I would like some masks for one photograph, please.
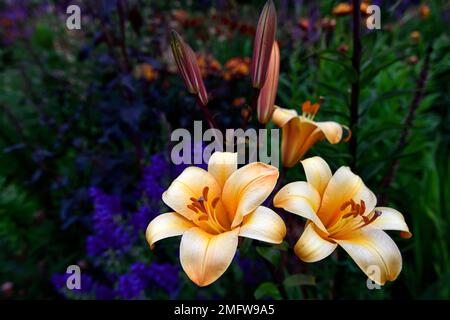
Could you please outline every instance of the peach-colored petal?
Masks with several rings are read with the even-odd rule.
[[[287,123],[282,127],[281,156],[283,167],[290,168],[296,165],[300,159],[301,155],[300,153],[302,145],[304,141],[300,139],[301,132],[300,119],[299,117],[294,117]]]
[[[209,188],[208,194],[211,199],[218,197],[220,197],[221,188],[213,175],[202,169],[197,167],[188,167],[176,178],[162,196],[163,201],[171,208],[178,213],[190,220],[194,219],[195,213],[186,206],[193,202],[189,199],[192,197],[197,199],[202,196],[205,187]]]
[[[358,230],[345,239],[334,239],[352,258],[364,273],[372,280],[380,285],[384,285],[386,281],[392,281],[397,278],[402,268],[402,259],[400,251],[393,240],[383,231],[379,229],[370,227],[365,227]]]
[[[208,172],[215,177],[222,189],[225,183],[225,182],[232,173],[237,170],[238,160],[237,153],[224,152],[214,152],[210,158],[208,164]]]
[[[364,185],[360,177],[351,172],[350,167],[340,167],[334,174],[330,180],[323,194],[321,207],[318,214],[325,226],[329,227],[338,220],[342,213],[340,210],[341,206],[347,201],[351,200],[354,196]]]
[[[328,141],[329,143],[334,144],[341,142],[343,131],[342,127],[339,123],[331,121],[327,121],[325,122],[316,122],[316,124],[321,131],[322,131],[324,136]]]
[[[327,257],[334,251],[337,246],[337,244],[324,239],[318,234],[313,223],[307,223],[306,227],[294,248],[295,254],[302,260],[306,262],[314,262],[319,261]]]
[[[183,234],[180,246],[180,260],[183,269],[190,279],[199,286],[206,286],[217,280],[226,270],[229,266],[235,254],[237,248],[239,228],[234,230],[216,235],[209,234],[199,228],[191,228]]]
[[[304,137],[302,146],[299,152],[301,158],[309,149],[314,146],[315,143],[326,138],[329,142],[333,144],[338,143],[341,139],[343,130],[341,125],[335,122],[315,122],[303,117],[300,117],[302,121],[302,126],[308,129],[307,136]]]
[[[276,184],[279,174],[278,170],[276,167],[262,163],[256,162],[247,165],[239,169],[232,174],[225,183],[222,194],[222,200],[232,222],[232,228],[240,224],[244,216],[252,212],[263,203],[265,199],[269,196]]]
[[[320,205],[320,196],[316,189],[311,184],[301,181],[297,182],[289,183],[279,190],[279,191],[275,196],[273,201],[275,206],[313,221],[324,233],[328,232],[316,213]]]
[[[283,166],[289,168],[294,166],[298,164],[303,155],[307,152],[310,146],[304,144],[309,140],[311,135],[317,128],[314,122],[311,121],[302,117],[295,117],[282,127],[282,160]]]
[[[146,230],[146,237],[147,241],[151,248],[153,247],[155,242],[170,237],[182,235],[185,231],[195,226],[193,223],[182,216],[174,212],[167,213],[161,214],[154,218],[149,224]]]
[[[260,206],[252,213],[244,217],[240,230],[239,236],[250,238],[270,243],[278,244],[282,242],[286,234],[286,227],[282,218],[272,210],[264,206]]]
[[[312,185],[318,192],[322,196],[328,183],[332,176],[331,170],[326,162],[321,157],[312,157],[301,161],[303,167],[305,172],[308,183]]]
[[[411,238],[412,235],[406,223],[403,215],[398,211],[392,208],[384,207],[376,207],[375,210],[382,214],[372,222],[370,226],[385,230],[392,230],[401,231],[400,236],[404,238]]]
[[[297,112],[295,110],[291,109],[287,109],[276,106],[275,105],[275,109],[273,113],[272,120],[277,127],[282,127],[289,121],[293,118],[298,116]]]

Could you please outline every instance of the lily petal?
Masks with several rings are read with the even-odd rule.
[[[293,118],[298,116],[297,112],[293,109],[287,109],[276,106],[272,117],[272,122],[273,120],[274,124],[281,128],[282,127],[289,121]]]
[[[279,174],[278,169],[273,166],[258,162],[253,162],[237,170],[229,177],[225,183],[222,194],[222,199],[223,203],[226,208],[232,223],[231,227],[233,228],[240,224],[244,216],[252,212],[263,203],[265,199],[269,196],[276,184]]]
[[[384,207],[377,207],[374,209],[382,213],[381,215],[372,222],[370,226],[385,230],[392,230],[401,231],[400,236],[404,238],[411,238],[412,235],[406,223],[403,215],[398,211],[392,208]]]
[[[286,125],[282,127],[282,161],[284,166],[289,168],[295,166],[312,145],[307,142],[311,141],[311,137],[317,129],[317,127],[315,123],[303,117],[295,117],[289,121]]]
[[[340,210],[341,206],[347,201],[353,198],[354,196],[364,185],[360,177],[354,174],[349,167],[340,167],[334,174],[330,180],[323,194],[321,206],[318,214],[325,226],[329,227],[336,221],[338,220],[342,213]]]
[[[215,178],[209,173],[203,169],[196,167],[188,167],[174,180],[167,190],[163,193],[162,198],[165,204],[166,204],[175,211],[191,221],[195,215],[195,212],[191,210],[187,207],[191,202],[190,198],[198,198],[202,196],[203,189],[208,186],[209,190],[209,196],[212,199],[220,196],[220,192],[221,188]]]
[[[151,221],[148,226],[146,230],[146,237],[147,241],[151,248],[153,248],[155,242],[170,237],[178,236],[183,234],[187,230],[195,226],[193,223],[175,212],[170,212],[168,213],[160,214]]]
[[[358,230],[345,239],[334,239],[352,258],[364,273],[372,280],[380,285],[384,285],[386,281],[392,281],[397,278],[402,268],[402,258],[399,249],[393,240],[383,231],[379,229],[370,227],[366,227]]]
[[[300,161],[304,169],[308,183],[312,185],[319,193],[321,197],[322,196],[328,183],[332,176],[331,170],[325,160],[320,157],[313,157]]]
[[[229,266],[235,254],[237,247],[239,229],[223,233],[216,235],[212,235],[199,228],[192,228],[183,234],[180,246],[180,260],[183,269],[190,279],[199,286],[206,286],[217,280],[226,270]]]
[[[273,201],[275,206],[308,219],[318,226],[323,232],[327,233],[326,229],[322,222],[316,213],[318,211],[320,204],[320,196],[316,189],[309,183],[302,181],[290,183],[281,188],[275,196]]]
[[[294,117],[286,124],[282,128],[282,144],[281,148],[282,154],[282,163],[284,167],[289,168],[293,167],[297,164],[301,157],[301,151],[304,140],[300,137],[302,133],[301,122],[299,117]]]
[[[313,223],[307,223],[306,227],[297,243],[294,248],[295,254],[302,260],[306,262],[316,262],[321,260],[325,258],[331,254],[336,248],[337,244],[324,239],[318,234]]]
[[[303,141],[301,149],[299,150],[300,158],[317,142],[326,138],[329,142],[333,144],[337,143],[341,140],[342,134],[342,129],[341,125],[335,122],[315,122],[303,117],[300,117],[302,124],[303,135],[302,141]]]
[[[208,164],[208,172],[213,175],[221,187],[223,188],[225,182],[232,173],[237,170],[238,160],[237,153],[223,152],[214,152],[210,158]]]
[[[324,136],[328,141],[329,143],[334,144],[341,142],[343,131],[342,127],[339,123],[331,121],[327,121],[325,122],[316,122],[317,127],[321,130]]]
[[[272,210],[264,206],[260,206],[252,213],[244,217],[240,231],[239,236],[250,238],[270,243],[278,244],[282,242],[286,234],[286,227],[282,218]]]

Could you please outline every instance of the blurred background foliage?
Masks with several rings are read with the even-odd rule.
[[[344,1],[275,0],[278,14],[278,39],[281,52],[281,71],[277,101],[278,105],[299,110],[304,101],[326,97],[317,119],[349,124],[350,89],[355,80],[360,84],[359,122],[353,129],[358,151],[352,155],[347,144],[330,145],[318,143],[308,154],[323,156],[334,169],[350,163],[383,203],[403,211],[414,237],[407,241],[393,235],[403,254],[403,270],[398,279],[379,290],[367,290],[365,276],[343,252],[312,265],[301,263],[292,253],[292,247],[302,230],[302,219],[282,215],[292,231],[281,246],[269,247],[255,241],[245,240],[240,243],[236,261],[220,280],[208,287],[199,289],[182,273],[177,259],[178,241],[170,240],[162,243],[152,252],[148,249],[144,235],[146,224],[156,215],[167,210],[160,200],[161,193],[182,168],[168,163],[170,151],[169,136],[172,129],[182,127],[191,129],[194,120],[203,119],[193,98],[186,93],[170,52],[169,33],[172,28],[179,31],[196,52],[211,99],[210,109],[222,127],[239,128],[251,94],[249,66],[257,17],[265,1],[169,1],[113,0],[57,1],[17,0],[0,3],[0,268],[1,297],[7,299],[46,298],[149,299],[178,298],[190,299],[201,298],[313,299],[450,298],[450,224],[449,104],[450,44],[448,30],[450,9],[447,1],[371,1],[381,7],[381,30],[368,30],[362,21],[362,50],[360,75],[352,68],[352,32],[351,15]],[[71,263],[82,267],[82,289],[69,292],[65,287],[65,269]],[[82,30],[68,30],[65,25],[69,4],[79,4],[82,15]],[[286,182],[305,178],[299,166],[286,171]]]

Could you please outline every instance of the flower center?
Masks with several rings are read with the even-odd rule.
[[[190,199],[191,203],[187,205],[188,209],[189,209],[195,213],[194,219],[193,220],[196,224],[207,232],[220,233],[227,231],[223,224],[224,223],[218,219],[222,216],[222,208],[218,206],[221,197],[216,197],[212,199],[208,196],[209,191],[209,187],[205,186],[202,191],[202,195],[197,198],[191,197]]]
[[[302,116],[308,119],[313,120],[318,111],[320,107],[320,103],[317,103],[311,104],[311,101],[308,100],[302,104]]]
[[[340,219],[328,230],[330,237],[347,234],[362,228],[372,223],[381,215],[381,211],[375,210],[369,214],[365,214],[366,208],[365,202],[362,199],[358,205],[352,198],[351,200],[344,202],[340,208],[341,212],[347,212],[341,215]],[[346,211],[350,208],[350,211]]]

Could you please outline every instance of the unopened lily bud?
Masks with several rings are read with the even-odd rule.
[[[273,1],[269,0],[265,5],[260,15],[255,36],[251,68],[252,84],[254,88],[261,89],[265,82],[271,54],[276,32],[276,25],[277,21],[275,8]]]
[[[190,93],[198,96],[200,102],[205,106],[207,105],[208,101],[207,93],[203,81],[198,63],[195,54],[188,44],[185,43],[181,37],[176,31],[171,31],[171,46],[174,57],[179,71],[185,83],[187,88]]]
[[[273,45],[272,51],[270,59],[267,77],[263,87],[262,88],[258,99],[257,108],[258,121],[263,124],[265,124],[270,121],[271,118],[274,111],[279,77],[280,59],[280,55],[278,43],[275,41]]]

